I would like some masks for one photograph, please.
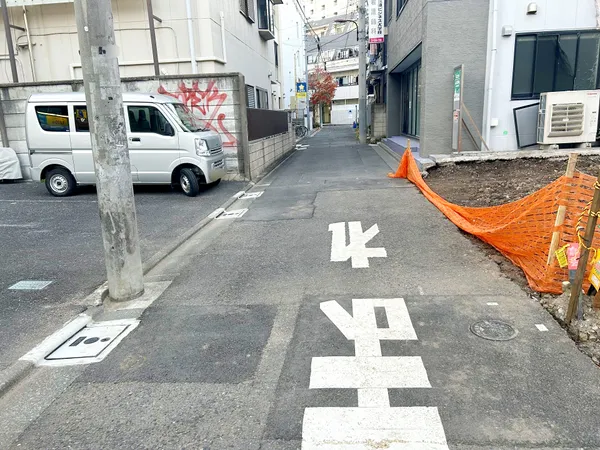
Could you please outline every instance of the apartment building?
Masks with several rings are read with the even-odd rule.
[[[278,68],[281,49],[277,42],[278,32],[276,11],[284,0],[113,0],[114,23],[122,77],[144,77],[142,76],[241,72],[248,86],[248,103],[256,107],[265,108],[282,108],[284,99]],[[73,0],[7,0],[11,36],[16,55],[16,65],[19,82],[70,80],[82,78],[82,74],[73,4]],[[12,82],[10,63],[6,54],[0,57],[0,83]],[[150,29],[149,7],[151,11],[156,46],[157,62],[153,56],[153,41]]]
[[[330,17],[346,15],[356,11],[359,0],[303,0],[304,11],[309,21],[313,21],[325,19]]]
[[[322,111],[317,108],[315,112],[315,123],[332,124],[336,125],[345,124],[351,124],[358,120],[358,99],[359,95],[358,78],[359,69],[358,50],[358,44],[355,25],[351,22],[335,23],[335,19],[356,19],[356,14],[348,14],[311,22],[308,32],[307,46],[308,68],[310,73],[318,67],[328,71],[337,81],[338,85],[332,105],[325,105]]]

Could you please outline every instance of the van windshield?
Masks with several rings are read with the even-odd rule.
[[[202,126],[199,119],[195,117],[191,110],[183,104],[179,103],[169,103],[167,106],[171,111],[175,113],[175,116],[186,131],[194,132],[203,131],[208,131],[208,129]]]

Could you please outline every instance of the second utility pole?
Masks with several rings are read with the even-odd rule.
[[[76,0],[74,4],[79,40],[80,52],[87,105],[87,111],[95,169],[99,211],[100,215],[109,293],[110,298],[116,301],[126,301],[141,295],[144,290],[142,268],[128,148],[119,69],[113,22],[111,0]]]
[[[366,144],[367,127],[366,120],[366,66],[367,62],[366,53],[366,9],[363,2],[359,2],[358,10],[359,14],[358,21],[358,34],[359,56],[359,129],[359,142],[362,144]]]

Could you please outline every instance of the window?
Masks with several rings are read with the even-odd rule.
[[[269,109],[268,100],[268,92],[265,90],[257,87],[256,89],[257,95],[257,103],[256,108],[263,109]]]
[[[274,21],[273,16],[273,6],[271,0],[258,0],[258,29],[268,30],[273,32]]]
[[[598,68],[600,56],[600,31],[571,31],[569,32],[552,32],[533,34],[521,34],[516,36],[512,89],[512,99],[537,99],[541,92],[596,89],[600,88],[599,73]]]
[[[240,2],[240,11],[252,24],[255,20],[255,13],[254,4],[255,0],[239,0]]]
[[[384,24],[388,24],[391,18],[392,14],[392,8],[393,0],[384,0]]]
[[[404,6],[408,1],[409,0],[396,0],[397,2],[397,15],[401,15],[400,14]]]
[[[69,132],[70,130],[69,126],[68,109],[66,105],[53,105],[51,106],[36,106],[35,109],[38,121],[42,129],[49,132]]]
[[[75,126],[76,132],[89,132],[89,125],[87,111],[87,107],[84,105],[74,106],[74,112]]]
[[[169,131],[167,126],[169,123],[162,113],[157,108],[150,106],[128,106],[128,114],[131,133],[153,133],[167,136],[171,134]]]
[[[256,108],[256,104],[254,87],[250,85],[246,85],[246,93],[247,107],[250,108]]]
[[[420,86],[420,61],[419,61],[401,74],[401,108],[402,112],[401,119],[401,125],[402,133],[410,135],[419,136],[420,128],[420,95],[421,91]]]
[[[275,66],[279,66],[278,48],[278,45],[275,41],[274,46],[274,50],[275,62]]]

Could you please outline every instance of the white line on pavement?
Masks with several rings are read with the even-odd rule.
[[[548,329],[545,325],[541,324],[537,324],[534,326],[536,326],[538,330],[542,332],[547,331],[548,331]]]

